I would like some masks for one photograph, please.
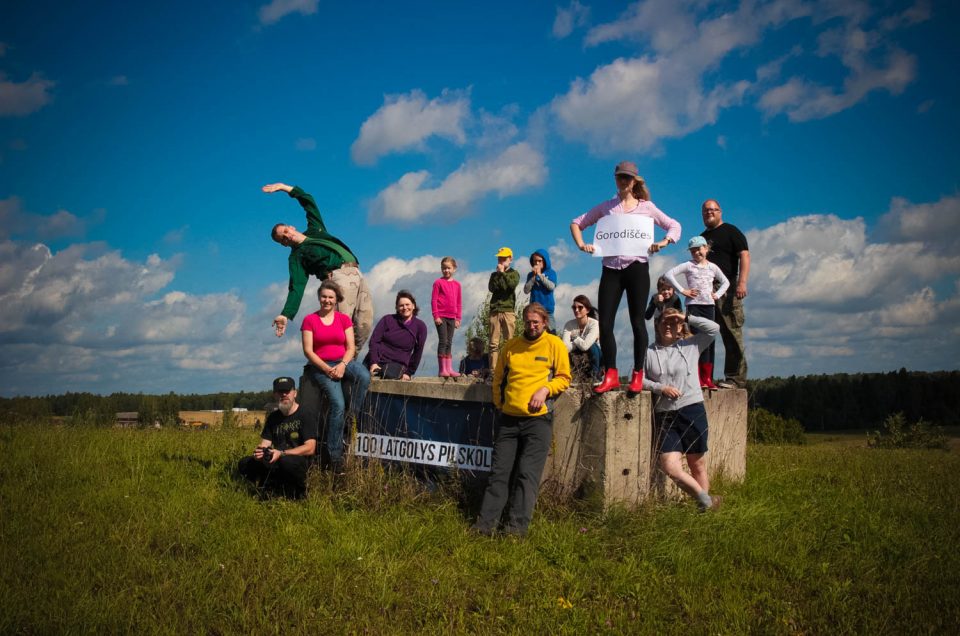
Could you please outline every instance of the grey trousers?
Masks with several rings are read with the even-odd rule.
[[[504,527],[504,532],[520,535],[526,534],[538,496],[540,481],[552,441],[552,414],[533,417],[516,417],[502,414],[498,415],[496,436],[494,444],[492,469],[485,492],[476,527],[485,531],[496,530],[509,499],[508,517]]]
[[[728,291],[721,299],[716,302],[716,320],[719,324],[721,337],[724,344],[725,354],[724,375],[726,379],[732,381],[740,388],[745,388],[746,384],[748,368],[743,337],[743,328],[745,317],[742,300],[735,298],[735,291]],[[731,290],[735,290],[736,281],[732,280],[730,286]]]

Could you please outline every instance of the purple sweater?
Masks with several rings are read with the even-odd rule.
[[[406,374],[413,376],[419,365],[427,335],[427,328],[424,322],[414,316],[406,326],[396,314],[381,317],[370,338],[368,353],[364,360],[364,365],[368,367],[375,363],[382,367],[388,363],[398,363],[404,366]]]

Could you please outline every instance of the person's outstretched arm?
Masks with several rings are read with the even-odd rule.
[[[298,187],[289,185],[281,182],[263,185],[262,191],[266,193],[273,193],[281,191],[296,199],[306,213],[306,217],[308,230],[314,228],[322,231],[326,231],[325,225],[320,214],[319,209],[313,197]]]

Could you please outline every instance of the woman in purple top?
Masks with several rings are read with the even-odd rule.
[[[626,292],[633,337],[634,365],[628,391],[634,395],[642,390],[644,364],[648,341],[644,315],[644,310],[649,290],[649,270],[646,256],[614,256],[604,256],[597,305],[600,317],[600,343],[605,371],[603,382],[594,388],[595,393],[603,393],[619,386],[619,376],[616,366],[617,353],[614,332],[614,321],[622,296]],[[610,214],[635,214],[651,217],[656,225],[667,231],[667,237],[650,245],[649,252],[654,253],[679,240],[681,232],[680,224],[659,210],[650,200],[649,191],[634,162],[624,161],[615,166],[617,197],[601,203],[572,221],[570,228],[573,239],[580,250],[589,253],[594,253],[594,246],[583,241],[582,230]]]
[[[415,373],[420,362],[427,334],[427,328],[424,322],[416,317],[419,311],[415,298],[409,291],[401,290],[396,297],[396,313],[382,317],[374,329],[369,342],[369,350],[364,362],[372,375],[379,375],[387,379],[397,379],[410,380]]]

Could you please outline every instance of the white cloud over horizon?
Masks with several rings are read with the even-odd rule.
[[[543,154],[527,142],[517,142],[495,157],[467,161],[434,187],[430,186],[431,174],[425,170],[406,173],[396,182],[380,192],[370,206],[369,219],[373,222],[419,222],[442,213],[451,220],[468,214],[471,204],[492,193],[502,197],[540,186],[546,181],[547,171]]]
[[[297,329],[278,341],[268,326],[287,291],[280,281],[263,289],[255,312],[233,292],[191,294],[169,288],[181,263],[154,255],[139,263],[102,244],[77,244],[55,252],[43,244],[0,240],[0,375],[6,394],[56,393],[71,390],[109,391],[198,392],[260,387],[276,373],[298,373],[303,364]],[[872,235],[863,219],[824,214],[795,216],[780,223],[748,232],[752,257],[746,331],[752,376],[871,370],[952,368],[960,332],[952,317],[960,306],[960,262],[953,225],[960,196],[949,196],[930,203],[894,199]],[[392,312],[396,291],[406,288],[415,294],[429,333],[421,374],[434,374],[436,339],[430,316],[430,290],[439,273],[440,253],[407,258],[385,257],[364,271],[374,298],[376,318]],[[569,281],[600,270],[600,263],[575,250],[563,238],[549,248],[561,274],[556,293],[557,325],[567,322],[572,297],[583,292],[596,303],[597,275],[580,284]],[[461,263],[456,276],[463,289],[464,322],[455,342],[455,355],[462,355],[466,330],[487,295],[488,263]],[[625,301],[615,322],[621,368],[630,368],[633,347]],[[684,255],[678,252],[651,260],[651,282]],[[317,281],[311,278],[297,319],[315,308]],[[529,267],[521,257],[515,262],[523,281]]]
[[[361,124],[359,135],[351,147],[351,158],[360,165],[374,165],[380,157],[391,153],[423,150],[425,141],[434,136],[445,139],[457,145],[462,145],[466,142],[465,125],[470,116],[470,92],[445,89],[438,98],[429,99],[421,90],[415,89],[406,94],[385,96],[384,104]]]

